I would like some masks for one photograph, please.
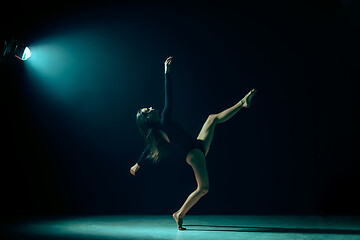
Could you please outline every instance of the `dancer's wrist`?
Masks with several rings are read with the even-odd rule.
[[[173,58],[173,57],[170,56],[169,59],[168,57],[164,63],[165,67],[165,73],[169,73],[170,71],[170,65]]]
[[[171,67],[167,66],[165,68],[165,73],[170,73],[170,68]]]

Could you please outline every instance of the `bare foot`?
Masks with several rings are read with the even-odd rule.
[[[256,94],[257,90],[253,89],[241,100],[244,102],[243,107],[245,108],[249,108],[250,106],[251,101],[254,95]]]
[[[182,227],[183,221],[183,217],[180,217],[180,215],[179,211],[178,211],[174,213],[173,216],[173,217],[177,224],[179,230],[186,230],[186,228]]]

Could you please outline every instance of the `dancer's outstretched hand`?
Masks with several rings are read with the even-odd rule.
[[[173,57],[171,56],[167,58],[164,64],[165,66],[165,73],[171,72],[170,71],[170,67],[172,60],[173,62]]]
[[[140,167],[137,163],[135,165],[131,167],[130,172],[131,174],[135,176],[135,174],[138,170]]]

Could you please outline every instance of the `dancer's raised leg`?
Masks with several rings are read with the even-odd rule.
[[[207,155],[208,152],[212,141],[215,127],[216,124],[225,122],[226,121],[233,117],[240,109],[245,108],[249,108],[250,106],[251,101],[257,90],[253,89],[243,98],[236,104],[233,106],[217,114],[211,114],[206,121],[203,126],[197,138],[204,141],[204,147]]]

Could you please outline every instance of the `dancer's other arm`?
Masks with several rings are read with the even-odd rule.
[[[140,167],[137,163],[135,165],[131,167],[130,172],[131,174],[135,176],[136,173]]]
[[[131,174],[135,176],[136,172],[139,170],[140,166],[142,166],[146,161],[147,159],[148,161],[147,157],[150,151],[150,146],[146,146],[146,147],[140,156],[136,164],[131,167],[130,172]]]

